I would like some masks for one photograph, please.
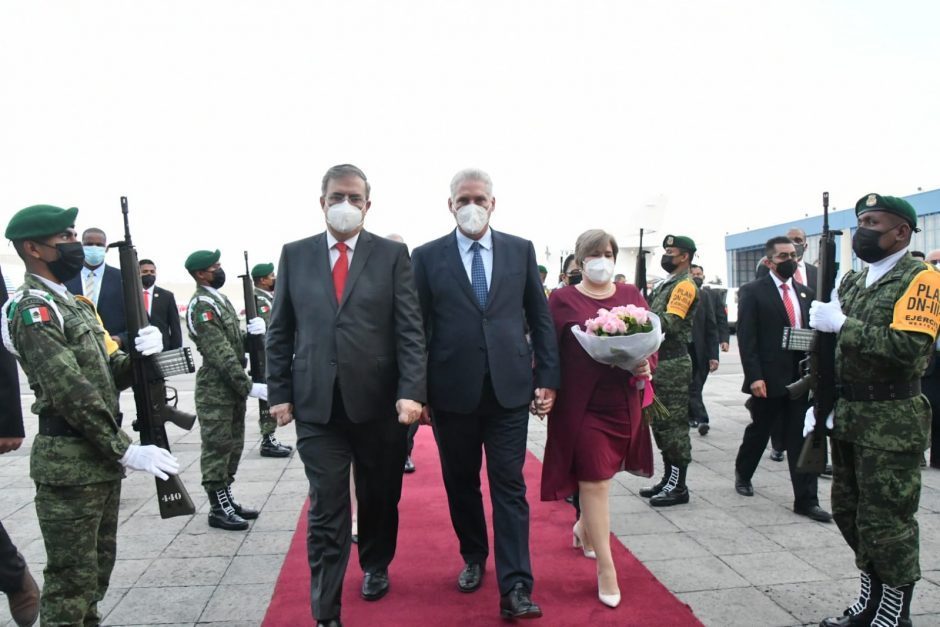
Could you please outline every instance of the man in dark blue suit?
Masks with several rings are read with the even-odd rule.
[[[104,264],[107,242],[107,238],[104,231],[96,227],[92,227],[85,230],[82,235],[82,241],[85,257],[84,266],[79,274],[64,283],[70,293],[87,297],[94,303],[105,328],[122,348],[126,343],[127,336],[124,309],[122,279],[120,269]]]
[[[541,616],[541,610],[531,599],[533,581],[529,553],[529,512],[523,475],[529,411],[543,415],[550,411],[561,376],[555,332],[542,287],[534,247],[530,241],[489,229],[488,221],[495,206],[490,176],[479,170],[463,170],[453,177],[448,205],[458,224],[456,231],[416,249],[413,254],[414,270],[428,338],[428,400],[441,461],[452,521],[465,565],[458,578],[458,590],[469,593],[479,588],[489,550],[480,485],[482,452],[485,447],[493,513],[495,564],[501,598],[500,612],[506,618],[533,618]]]

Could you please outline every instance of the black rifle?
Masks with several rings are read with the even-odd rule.
[[[150,324],[145,307],[137,253],[133,245],[129,228],[127,197],[121,197],[121,208],[124,220],[125,240],[111,244],[119,249],[128,342],[126,350],[132,360],[133,386],[137,417],[133,424],[134,429],[140,433],[141,445],[155,445],[170,451],[164,423],[170,422],[186,430],[191,429],[197,416],[178,410],[168,402],[167,390],[164,379],[170,375],[190,373],[196,371],[189,347],[167,351],[147,357],[139,353],[133,345],[140,329]],[[195,507],[180,477],[171,475],[166,481],[156,477],[156,485],[161,518],[195,514]]]
[[[645,299],[648,299],[647,286],[647,271],[646,256],[650,252],[643,250],[643,241],[644,229],[640,228],[639,244],[635,268],[635,285],[640,291]]]
[[[787,387],[790,397],[796,399],[810,391],[816,420],[815,429],[805,438],[797,464],[797,470],[801,472],[821,473],[826,467],[826,435],[825,422],[834,408],[836,400],[835,357],[837,335],[806,329],[784,328],[783,349],[788,350],[808,351],[808,357],[801,362],[801,368],[805,373],[801,378]],[[820,242],[816,297],[820,302],[830,302],[838,268],[835,255],[835,239],[842,232],[829,229],[828,213],[829,197],[828,192],[823,193],[823,230]]]
[[[247,351],[249,355],[249,373],[253,383],[265,383],[265,349],[263,336],[247,334]],[[250,275],[247,251],[244,251],[245,267],[245,274],[238,277],[242,279],[246,322],[258,316],[257,303],[255,299],[253,281]],[[270,413],[268,403],[262,399],[258,399],[260,415],[263,421],[270,418]]]

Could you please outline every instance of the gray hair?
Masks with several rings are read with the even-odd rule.
[[[329,181],[354,176],[361,179],[365,182],[366,194],[366,199],[370,198],[371,187],[365,174],[361,169],[351,164],[340,164],[329,168],[322,179],[321,190],[321,195],[325,196],[327,187]]]
[[[612,234],[600,229],[592,229],[583,233],[577,238],[574,256],[578,267],[583,267],[584,259],[588,256],[599,252],[602,256],[605,251],[607,243],[610,243],[615,261],[618,255],[619,248],[615,238]]]
[[[464,182],[473,180],[478,181],[482,181],[486,187],[486,193],[492,197],[493,185],[491,177],[483,170],[475,168],[466,168],[456,173],[452,179],[450,185],[451,200],[456,199],[456,193],[459,186]]]

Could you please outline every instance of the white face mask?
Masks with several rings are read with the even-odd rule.
[[[327,223],[336,231],[343,234],[351,232],[361,225],[363,221],[363,213],[361,209],[349,203],[347,199],[342,202],[329,206],[326,216]]]
[[[584,275],[590,280],[595,283],[607,283],[612,279],[615,267],[613,260],[605,257],[586,259],[583,270]]]
[[[488,222],[489,216],[488,210],[476,204],[467,204],[456,211],[456,220],[462,231],[471,235],[475,235],[483,231]]]

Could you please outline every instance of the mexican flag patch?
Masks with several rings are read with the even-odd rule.
[[[212,310],[208,310],[198,315],[198,320],[201,322],[206,322],[211,321],[214,317]]]
[[[49,309],[43,306],[35,307],[22,310],[22,319],[26,325],[32,325],[38,323],[45,323],[51,320]]]
[[[262,305],[259,309],[260,312],[262,313],[266,313],[271,310],[269,309],[271,308],[266,305]]]

